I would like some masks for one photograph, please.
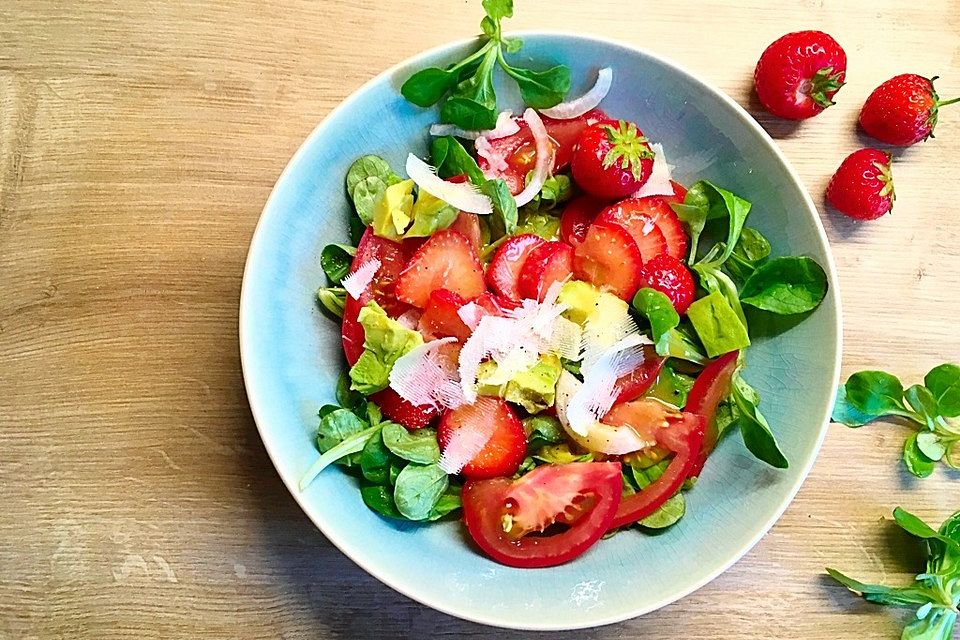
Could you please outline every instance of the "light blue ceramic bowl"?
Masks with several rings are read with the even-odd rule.
[[[495,564],[472,547],[459,522],[423,525],[397,523],[380,518],[361,503],[355,480],[335,468],[328,469],[301,495],[295,486],[317,455],[314,441],[318,407],[334,400],[335,381],[343,366],[338,327],[318,311],[314,293],[325,280],[317,259],[326,242],[346,241],[348,205],[343,178],[350,163],[361,154],[379,154],[400,170],[409,151],[427,155],[427,127],[436,120],[437,111],[416,108],[399,96],[398,87],[413,71],[454,61],[476,43],[469,40],[424,53],[374,78],[330,114],[309,136],[279,179],[256,229],[246,264],[240,308],[240,343],[248,399],[270,457],[301,507],[331,541],[361,567],[391,587],[427,605],[456,616],[486,624],[523,629],[573,629],[616,622],[655,610],[701,587],[743,556],[783,513],[811,467],[823,438],[838,379],[841,331],[835,269],[815,206],[781,152],[756,122],[731,99],[675,65],[655,55],[604,40],[565,34],[528,33],[520,56],[534,61],[563,63],[573,68],[574,96],[588,89],[601,65],[614,68],[614,86],[601,106],[611,115],[637,121],[649,137],[662,143],[679,181],[687,183],[706,177],[755,203],[749,222],[769,237],[777,254],[812,255],[826,268],[831,288],[822,306],[801,324],[772,340],[758,340],[750,350],[746,378],[762,393],[763,409],[792,465],[788,471],[775,471],[752,459],[736,436],[723,441],[688,499],[688,515],[676,526],[656,537],[629,530],[604,541],[570,564],[543,570],[518,570]],[[522,110],[514,85],[498,85],[499,106]]]

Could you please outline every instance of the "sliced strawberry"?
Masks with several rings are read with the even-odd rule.
[[[392,388],[388,387],[371,395],[370,400],[374,401],[386,417],[393,421],[398,423],[411,430],[418,429],[427,425],[439,415],[439,409],[431,405],[416,406],[399,396]]]
[[[649,197],[647,198],[629,198],[609,207],[601,212],[596,220],[616,223],[628,231],[635,241],[644,262],[661,253],[665,253],[668,249],[664,234],[656,224],[651,209],[658,209],[662,205],[669,208],[660,197]]]
[[[425,338],[432,339],[446,337],[454,337],[461,341],[465,341],[471,333],[458,314],[458,309],[467,302],[458,294],[445,289],[439,289],[432,292],[422,315],[419,321],[418,328]]]
[[[567,243],[574,247],[581,243],[585,237],[588,229],[600,211],[606,207],[607,203],[588,195],[582,195],[568,202],[561,216],[560,229],[561,238]]]
[[[520,128],[518,132],[509,136],[488,141],[489,148],[486,152],[478,154],[478,164],[487,177],[504,179],[514,196],[524,188],[526,174],[533,169],[536,163],[536,153],[533,135],[525,121],[519,117],[514,118]],[[576,118],[565,120],[556,120],[545,116],[541,117],[548,134],[553,141],[556,153],[552,172],[556,172],[566,167],[571,161],[574,146],[583,130],[590,125],[607,119],[607,115],[597,108]],[[501,165],[498,170],[492,168],[497,165]]]
[[[612,293],[625,300],[630,300],[640,286],[640,272],[643,262],[640,251],[632,237],[624,228],[613,222],[603,222],[599,220],[589,227],[585,240],[575,250],[573,261],[573,274],[578,279],[583,280]]]
[[[447,229],[435,233],[419,248],[397,278],[395,288],[396,296],[402,301],[419,308],[425,307],[432,291],[443,288],[447,289],[468,299],[478,297],[485,289],[482,268],[471,242],[462,233]]]
[[[522,266],[518,283],[518,290],[522,298],[529,298],[542,301],[551,285],[557,282],[562,282],[571,278],[573,265],[573,247],[561,241],[550,241],[537,246],[529,253]]]
[[[490,292],[486,292],[475,300],[476,304],[482,308],[490,315],[504,315],[506,311],[515,309],[520,306],[518,302],[498,295]]]
[[[456,432],[462,429],[473,429],[485,433],[492,425],[493,435],[480,452],[460,471],[466,478],[481,479],[512,475],[516,472],[526,455],[527,440],[523,427],[516,414],[506,402],[498,398],[483,398],[483,402],[472,405],[467,405],[445,413],[438,428],[438,438],[441,450],[445,450]]]
[[[361,308],[371,300],[375,300],[391,317],[396,317],[405,312],[409,307],[395,298],[394,289],[396,280],[413,251],[410,242],[406,241],[402,244],[374,235],[369,226],[364,233],[358,245],[356,254],[351,265],[351,273],[370,260],[377,259],[381,264],[366,290],[356,300],[348,294],[345,304],[342,325],[342,341],[345,355],[349,364],[353,365],[363,352],[364,332],[357,319]]]
[[[477,215],[472,213],[461,211],[450,227],[449,229],[462,233],[470,242],[476,252],[479,253],[482,247],[482,240],[480,223]]]
[[[491,289],[503,297],[513,300],[520,300],[521,298],[518,288],[518,281],[524,260],[535,247],[542,245],[545,241],[538,236],[531,234],[520,234],[509,238],[501,244],[494,254],[487,269],[486,279]]]
[[[665,254],[656,257],[643,265],[640,274],[643,286],[655,289],[665,294],[670,300],[678,313],[684,314],[690,305],[694,301],[696,288],[692,274],[682,261]]]
[[[638,231],[642,232],[651,221],[655,224],[662,234],[666,244],[666,253],[677,259],[684,259],[688,245],[688,236],[680,219],[670,206],[670,202],[676,201],[683,202],[675,196],[652,196],[640,198],[632,198],[621,202],[605,211],[603,215],[617,222],[629,230],[635,238]],[[652,258],[640,248],[645,261]],[[675,190],[682,187],[674,183]]]

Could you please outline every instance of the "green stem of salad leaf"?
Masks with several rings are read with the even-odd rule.
[[[301,492],[329,465],[346,456],[361,451],[369,438],[378,433],[381,425],[374,425],[347,438],[321,455],[307,471],[301,479],[298,486]]]

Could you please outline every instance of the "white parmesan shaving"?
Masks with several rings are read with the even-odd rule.
[[[618,394],[617,383],[622,376],[632,371],[644,361],[643,345],[647,342],[641,334],[634,333],[625,337],[601,353],[589,371],[584,374],[584,383],[570,399],[566,411],[566,418],[571,429],[579,435],[586,436],[591,426],[605,416],[612,406]]]
[[[486,314],[485,310],[474,302],[470,302],[458,308],[457,312],[458,316],[471,331],[475,330],[479,323],[482,317]]]
[[[487,169],[485,176],[489,178],[498,176],[507,170],[509,167],[504,155],[493,147],[486,136],[479,136],[475,142],[475,147],[478,157],[486,159]]]
[[[369,286],[381,265],[381,260],[373,258],[362,264],[354,271],[342,279],[341,285],[353,299],[358,300]]]
[[[443,201],[463,211],[480,214],[490,214],[492,210],[492,204],[490,198],[479,192],[471,182],[456,183],[448,182],[437,176],[434,169],[411,152],[407,158],[405,169],[407,174],[420,188]]]
[[[541,110],[542,114],[555,119],[570,119],[578,117],[597,107],[606,96],[612,86],[613,73],[610,67],[599,69],[596,83],[591,89],[578,98],[558,104],[551,108]]]
[[[671,179],[674,166],[667,163],[663,148],[661,144],[654,143],[650,145],[655,155],[652,169],[649,178],[632,197],[643,197],[660,195],[667,196],[671,196],[675,194]]]
[[[455,373],[438,352],[439,347],[445,344],[456,342],[456,338],[444,338],[419,345],[399,358],[394,364],[389,375],[390,387],[404,399],[416,406],[426,406],[455,408],[463,404],[463,397]]]
[[[614,344],[632,334],[639,334],[639,329],[627,310],[625,305],[622,314],[615,316],[611,313],[604,314],[603,317],[589,316],[585,324],[582,337],[581,366],[581,371],[586,375],[602,354]]]
[[[459,473],[483,448],[489,441],[493,434],[496,424],[492,414],[497,411],[496,400],[480,397],[474,404],[462,407],[459,411],[460,415],[459,428],[455,429],[442,451],[438,465],[442,470],[449,474]]]

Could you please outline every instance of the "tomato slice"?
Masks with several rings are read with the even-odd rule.
[[[702,417],[695,414],[684,412],[679,419],[668,419],[669,425],[656,431],[657,443],[675,453],[669,465],[658,479],[646,488],[634,494],[623,498],[611,523],[611,528],[621,527],[639,521],[653,513],[681,488],[684,481],[689,475],[700,451],[704,433],[704,421]]]
[[[608,531],[620,501],[622,487],[620,462],[584,462],[559,465],[548,465],[537,468],[515,481],[505,478],[466,482],[462,495],[465,522],[469,532],[480,548],[496,561],[509,566],[524,568],[548,567],[565,563],[582,554]]]
[[[715,446],[719,435],[715,419],[716,410],[720,402],[730,394],[734,374],[737,368],[739,351],[732,351],[717,358],[703,369],[688,394],[686,410],[699,415],[704,419],[706,430],[699,456],[690,474],[692,477],[700,474],[708,456]]]
[[[637,399],[649,390],[656,381],[666,361],[666,357],[661,357],[656,354],[654,347],[650,346],[644,348],[644,360],[639,366],[629,373],[619,378],[617,383],[618,393],[615,403],[629,402]]]
[[[526,174],[534,168],[536,163],[535,142],[530,128],[522,118],[514,117],[520,129],[514,134],[489,141],[491,157],[495,157],[505,162],[506,167],[498,170],[493,169],[489,160],[482,156],[477,159],[480,167],[487,177],[504,179],[514,196],[524,188]],[[546,131],[555,144],[556,153],[552,173],[564,169],[570,162],[574,147],[582,131],[592,124],[608,119],[606,114],[597,108],[576,118],[565,120],[556,120],[545,116],[541,117]]]
[[[363,350],[364,332],[357,319],[361,308],[373,298],[390,316],[397,317],[410,308],[393,296],[394,283],[419,243],[415,241],[406,241],[402,244],[374,235],[371,227],[367,227],[358,245],[356,254],[352,262],[350,272],[372,259],[378,259],[381,264],[367,289],[356,299],[347,294],[342,323],[342,344],[347,361],[352,366],[360,356]]]

